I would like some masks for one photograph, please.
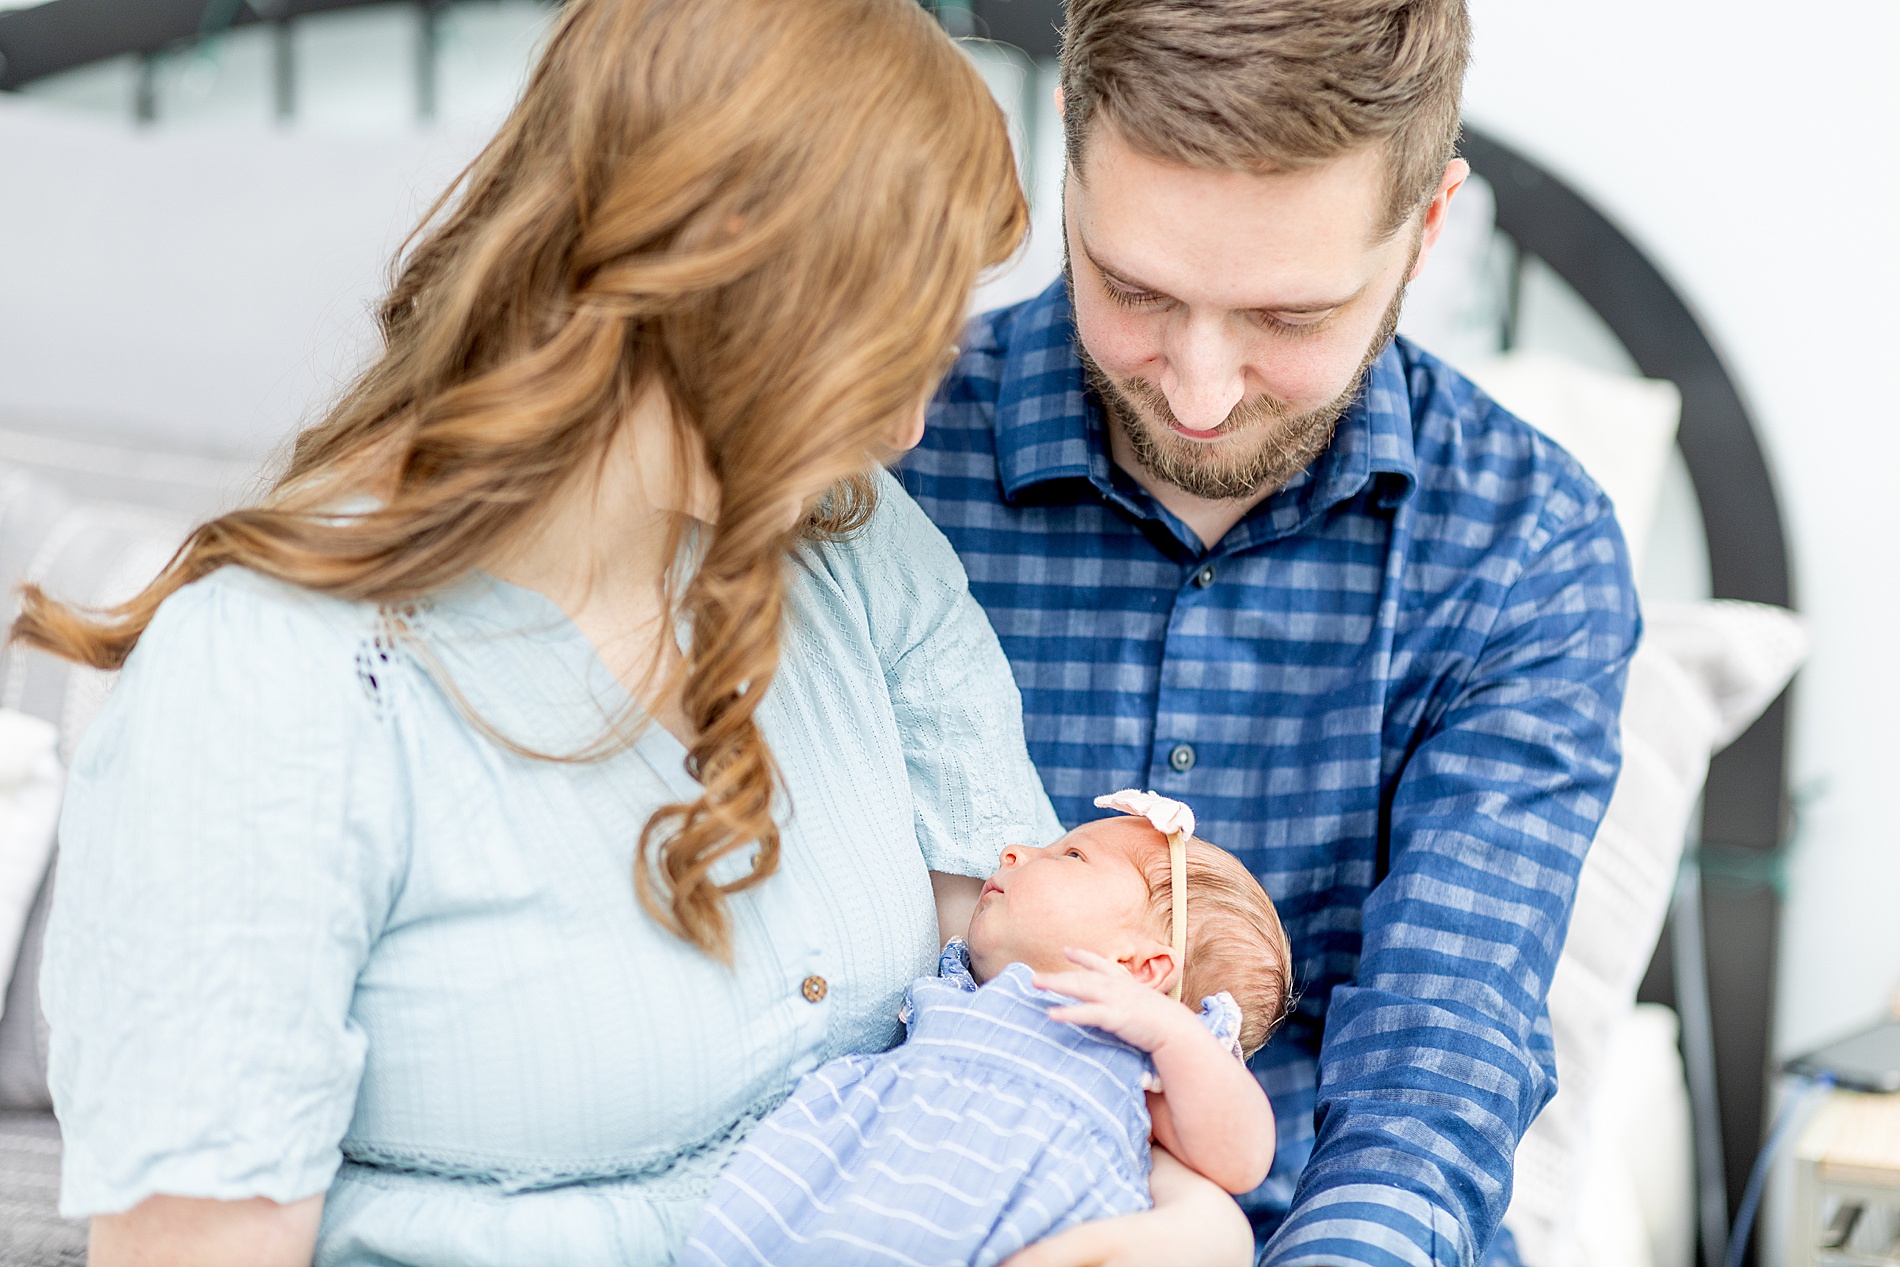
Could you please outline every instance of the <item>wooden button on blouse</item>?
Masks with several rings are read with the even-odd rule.
[[[828,992],[828,985],[824,978],[818,975],[811,975],[804,979],[801,987],[803,996],[809,1002],[816,1003],[823,1000]]]

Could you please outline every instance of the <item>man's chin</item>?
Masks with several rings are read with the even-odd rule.
[[[1232,429],[1226,427],[1199,439],[1146,415],[1116,417],[1139,465],[1155,477],[1198,498],[1210,501],[1244,500],[1282,487],[1328,447],[1338,414],[1330,409],[1292,418],[1274,417]]]
[[[1250,496],[1261,490],[1253,477],[1259,463],[1249,451],[1237,444],[1186,441],[1170,436],[1156,444],[1154,452],[1162,461],[1151,463],[1142,455],[1143,467],[1169,483],[1208,489],[1231,490],[1224,495],[1237,498]]]

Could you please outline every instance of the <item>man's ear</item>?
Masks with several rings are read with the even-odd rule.
[[[1443,231],[1452,198],[1470,175],[1470,165],[1462,158],[1454,158],[1448,163],[1438,188],[1424,212],[1418,255],[1407,279],[1408,283],[1421,275],[1428,257]]]
[[[1120,962],[1139,983],[1164,993],[1172,987],[1177,973],[1177,965],[1171,948],[1157,941],[1145,939],[1121,957]]]
[[[1058,117],[1064,117],[1064,109],[1065,95],[1061,86],[1057,86],[1054,91],[1053,98],[1055,107]]]

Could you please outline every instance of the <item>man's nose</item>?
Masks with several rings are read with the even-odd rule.
[[[1211,432],[1223,423],[1244,396],[1243,348],[1218,315],[1190,313],[1174,325],[1166,342],[1166,365],[1157,385],[1166,397],[1177,421],[1190,431]]]

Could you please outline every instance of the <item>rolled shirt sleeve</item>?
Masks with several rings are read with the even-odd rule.
[[[987,876],[995,870],[1001,849],[1008,844],[1045,844],[1063,833],[1027,750],[1018,691],[1010,667],[987,616],[970,593],[966,574],[951,545],[894,478],[880,471],[877,480],[879,507],[866,529],[827,554],[862,595],[871,638],[879,656],[903,748],[914,803],[918,839],[930,870],[969,876]]]
[[[355,661],[362,610],[228,568],[168,598],[129,660],[114,694],[78,751],[62,826],[59,878],[41,987],[51,1032],[50,1084],[65,1138],[61,1211],[70,1218],[126,1210],[153,1194],[291,1202],[326,1190],[335,1174],[365,1060],[366,1038],[349,1016],[356,979],[394,899],[403,866],[393,800],[396,765]]]
[[[1260,1256],[1271,1267],[1476,1263],[1496,1232],[1509,1201],[1515,1147],[1556,1088],[1546,994],[1565,935],[1582,861],[1610,798],[1620,764],[1618,721],[1627,666],[1640,630],[1625,548],[1607,500],[1598,493],[1591,502],[1553,502],[1545,540],[1508,591],[1477,660],[1429,733],[1406,760],[1388,810],[1390,870],[1363,907],[1363,953],[1355,980],[1333,990],[1320,1051],[1315,1143],[1286,1220]]]

